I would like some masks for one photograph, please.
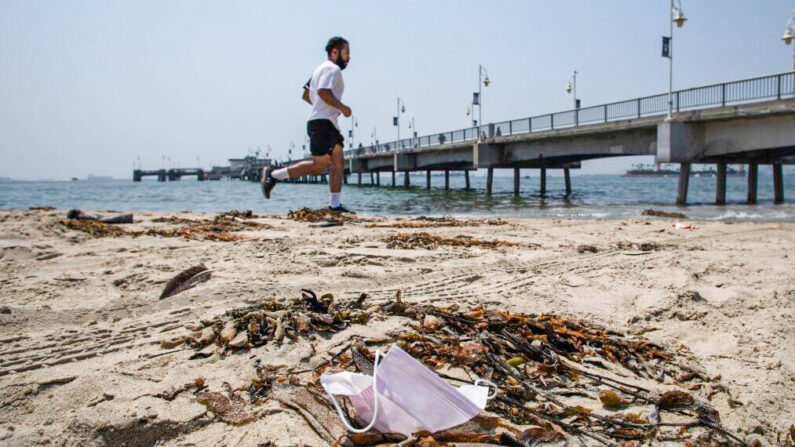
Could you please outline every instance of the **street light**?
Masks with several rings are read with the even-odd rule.
[[[570,78],[566,87],[566,91],[569,95],[573,92],[574,109],[579,109],[579,99],[577,99],[577,91],[576,87],[577,77],[577,71],[575,70]]]
[[[405,113],[406,108],[405,107],[405,103],[399,96],[397,99],[397,113],[393,120],[393,125],[397,127],[397,140],[400,141],[400,131],[399,118],[401,113]]]
[[[413,137],[415,138],[417,137],[417,133],[415,124],[415,120],[413,116],[409,122],[409,126],[407,126],[411,129],[413,129]]]
[[[349,136],[350,140],[349,147],[353,149],[354,140],[353,142],[354,134],[354,127],[358,127],[358,121],[356,117],[355,116],[351,116],[351,129],[349,132]]]
[[[782,39],[786,45],[790,45],[795,37],[795,10],[794,8],[792,17],[788,21]],[[795,47],[793,47],[793,68],[795,71]]]
[[[488,87],[491,82],[487,70],[481,65],[479,65],[479,71],[478,92],[475,94],[473,94],[473,101],[472,106],[478,105],[478,125],[482,125],[482,94],[481,85]]]
[[[672,83],[672,67],[673,53],[672,49],[673,45],[673,28],[674,22],[678,28],[682,27],[687,19],[684,15],[680,0],[670,0],[670,35],[668,36],[667,47],[667,56],[669,59],[669,80],[668,103],[668,107],[667,120],[670,120],[672,116],[673,106]]]

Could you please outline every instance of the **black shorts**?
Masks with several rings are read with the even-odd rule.
[[[310,151],[312,155],[317,156],[330,155],[335,145],[338,144],[344,148],[344,139],[338,130],[330,120],[324,119],[316,119],[307,122],[307,133],[310,139]]]

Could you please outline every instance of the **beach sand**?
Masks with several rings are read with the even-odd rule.
[[[0,216],[0,445],[52,445],[269,446],[328,445],[296,411],[272,401],[252,409],[257,419],[245,425],[227,425],[196,401],[193,391],[162,397],[201,377],[210,391],[245,387],[255,378],[254,359],[265,364],[314,367],[354,333],[375,338],[403,323],[387,320],[350,328],[328,339],[265,346],[236,354],[188,360],[196,352],[185,345],[166,350],[160,342],[187,332],[184,326],[266,298],[298,298],[303,287],[349,301],[365,291],[372,300],[391,298],[400,290],[404,301],[463,306],[478,305],[531,314],[550,313],[581,318],[623,333],[641,335],[670,349],[686,349],[722,392],[694,391],[719,410],[723,426],[744,440],[753,430],[772,443],[795,419],[795,223],[739,223],[691,222],[699,227],[692,230],[676,230],[671,219],[594,220],[506,219],[508,224],[431,228],[393,228],[409,219],[375,218],[322,229],[281,216],[259,216],[249,221],[261,224],[235,233],[242,241],[187,240],[183,237],[137,236],[96,237],[61,225],[66,211],[4,211]],[[517,245],[491,248],[442,246],[434,249],[389,249],[384,239],[402,232],[509,241]],[[167,281],[183,270],[201,262],[211,270],[211,280],[163,300],[158,298]],[[168,222],[152,223],[156,218],[212,219],[212,214],[139,212],[126,232],[169,226]]]

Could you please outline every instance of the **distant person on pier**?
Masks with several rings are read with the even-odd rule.
[[[309,175],[320,175],[325,171],[327,164],[331,164],[329,209],[342,212],[352,212],[341,205],[341,193],[344,171],[344,159],[343,154],[344,142],[337,119],[340,113],[346,117],[351,117],[351,109],[341,102],[344,86],[341,70],[346,68],[350,60],[349,42],[341,37],[333,37],[327,42],[326,49],[328,58],[315,69],[311,78],[304,86],[302,98],[312,106],[306,128],[310,139],[310,151],[314,160],[300,162],[284,168],[274,170],[269,166],[264,168],[261,177],[261,186],[265,198],[269,199],[273,188],[281,180]]]

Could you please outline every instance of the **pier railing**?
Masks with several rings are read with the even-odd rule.
[[[470,141],[476,141],[480,138],[505,136],[604,123],[613,121],[662,115],[668,112],[668,93],[655,95],[583,108],[500,122],[446,132],[411,138],[359,148],[345,150],[345,157],[370,154],[400,152]],[[672,92],[672,107],[675,112],[753,102],[757,101],[795,97],[795,71],[681,90]]]

